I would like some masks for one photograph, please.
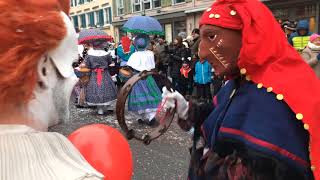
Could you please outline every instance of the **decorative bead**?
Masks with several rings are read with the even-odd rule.
[[[279,94],[276,96],[277,100],[283,100],[284,98],[285,97],[281,94]]]
[[[231,10],[230,13],[230,15],[234,16],[238,13],[234,10]]]
[[[257,85],[257,89],[258,87],[259,89],[263,87],[263,85],[264,84],[260,83]]]
[[[210,13],[209,18],[211,18],[215,17],[215,14],[211,14]]]
[[[308,124],[304,124],[304,128],[305,130],[309,130],[309,125]]]
[[[211,11],[212,8],[208,8],[206,11],[208,12]]]
[[[249,75],[245,75],[247,76],[245,77],[247,81],[250,81],[251,79]]]
[[[219,19],[221,17],[220,14],[216,14],[213,16],[217,19]]]
[[[267,92],[272,92],[273,88],[272,87],[268,87],[267,90]]]
[[[297,112],[296,117],[298,120],[302,120],[303,118],[303,114],[299,113],[298,114]]]
[[[315,171],[316,167],[312,165],[311,168],[312,171]]]
[[[246,74],[246,72],[247,72],[245,68],[241,68],[240,71],[241,74]]]

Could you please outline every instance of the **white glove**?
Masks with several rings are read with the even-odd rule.
[[[176,113],[177,113],[179,118],[185,120],[187,119],[188,113],[188,107],[189,109],[188,101],[186,101],[182,95],[178,92],[177,91],[173,92],[168,91],[166,87],[163,87],[162,99],[162,103],[164,108],[167,109],[172,108],[170,109],[176,108]]]

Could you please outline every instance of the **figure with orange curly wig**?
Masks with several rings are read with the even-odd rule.
[[[77,56],[77,38],[76,33],[68,15],[70,2],[66,0],[0,0],[0,18],[6,20],[0,22],[0,122],[0,179],[18,180],[23,179],[50,179],[54,180],[61,179],[102,179],[103,175],[98,172],[84,159],[76,148],[64,136],[57,133],[41,132],[47,130],[48,126],[56,124],[60,121],[67,121],[69,117],[68,105],[72,88],[77,81],[72,68],[72,62]]]

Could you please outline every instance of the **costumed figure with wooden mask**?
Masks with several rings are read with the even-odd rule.
[[[241,179],[265,179],[282,180],[295,179],[299,180],[306,179],[320,179],[320,135],[318,131],[320,127],[320,113],[318,109],[320,104],[320,83],[314,72],[304,61],[292,46],[287,42],[286,36],[268,8],[262,3],[257,0],[217,0],[212,6],[205,10],[200,21],[200,33],[201,39],[199,53],[200,59],[206,59],[213,67],[217,76],[226,76],[229,81],[213,99],[214,103],[212,110],[208,117],[202,123],[201,127],[197,126],[195,133],[201,133],[205,145],[201,148],[192,147],[189,176],[189,180],[202,179],[228,179],[232,180]],[[167,103],[167,108],[176,108],[181,122],[185,121],[183,129],[188,130],[193,124],[199,124],[198,120],[191,116],[194,110],[195,104],[185,101],[178,92],[171,93],[164,89],[163,98]],[[199,110],[196,114],[203,114]]]
[[[45,132],[47,128],[62,121],[66,122],[69,118],[69,101],[72,89],[78,79],[73,72],[72,63],[77,57],[77,38],[76,33],[68,15],[70,2],[66,0],[24,0],[14,1],[0,0],[0,18],[5,20],[0,22],[0,139],[0,179],[16,180],[27,179],[56,180],[103,179],[103,175],[96,171],[83,157],[80,153],[65,136],[54,132]]]

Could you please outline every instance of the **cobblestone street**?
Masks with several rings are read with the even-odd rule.
[[[173,180],[186,179],[189,160],[189,154],[188,149],[191,145],[190,135],[180,130],[176,123],[174,121],[168,131],[162,136],[147,146],[140,142],[135,140],[129,141],[133,155],[134,167],[134,171],[133,180],[149,180],[153,179],[160,180]],[[93,109],[84,108],[80,109],[75,107],[74,105],[70,105],[71,117],[69,122],[63,123],[53,127],[49,130],[61,133],[67,136],[76,129],[87,124],[98,123],[106,124],[119,129],[119,126],[114,113],[106,116],[98,116]],[[133,121],[136,119],[134,115],[130,113],[127,113],[128,125],[139,131],[148,128]]]

